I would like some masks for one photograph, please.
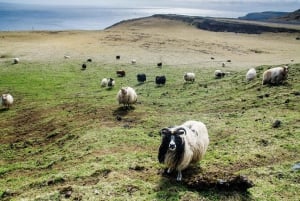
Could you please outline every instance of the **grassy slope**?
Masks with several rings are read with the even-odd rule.
[[[66,60],[62,62],[44,63],[32,63],[26,62],[15,65],[5,62],[0,62],[0,92],[9,91],[15,97],[15,105],[9,110],[0,110],[0,150],[1,154],[0,165],[0,197],[4,200],[65,200],[65,191],[72,191],[71,199],[76,200],[242,200],[248,199],[263,200],[296,200],[299,195],[299,172],[291,171],[291,167],[299,160],[300,141],[299,114],[300,106],[299,97],[292,93],[300,91],[300,65],[296,64],[291,67],[287,84],[276,87],[261,86],[261,78],[249,83],[244,81],[245,71],[231,72],[230,76],[217,80],[212,77],[215,69],[201,68],[194,66],[165,66],[161,69],[144,64],[130,65],[116,62],[108,64],[98,62],[90,63],[85,71],[80,71],[81,61]],[[199,174],[217,174],[221,175],[225,172],[247,175],[256,185],[246,194],[235,192],[220,192],[212,190],[194,191],[172,179],[163,177],[161,173],[164,167],[157,162],[157,152],[160,142],[158,131],[163,127],[180,123],[190,119],[201,120],[207,125],[211,142],[207,153],[198,170]],[[138,102],[134,110],[126,111],[121,110],[116,101],[116,95],[119,88],[126,85],[134,87],[138,94]],[[103,77],[115,77],[116,69],[124,69],[128,72],[125,78],[116,78],[116,86],[111,91],[100,87],[100,82]],[[194,84],[184,84],[182,77],[186,71],[195,71],[197,78]],[[167,85],[162,87],[155,87],[154,76],[160,74],[167,74]],[[137,84],[136,75],[139,71],[147,73],[148,81],[143,84]],[[272,128],[272,124],[277,118],[283,122],[280,128]],[[269,66],[261,66],[257,68],[259,76]],[[117,121],[116,116],[121,116],[123,120]]]

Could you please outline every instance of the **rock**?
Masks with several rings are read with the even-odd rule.
[[[279,128],[281,125],[281,121],[279,120],[275,120],[272,125],[273,128]]]

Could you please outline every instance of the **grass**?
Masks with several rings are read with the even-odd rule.
[[[0,62],[0,92],[10,92],[16,101],[11,109],[0,111],[1,152],[0,167],[0,200],[66,200],[68,190],[72,200],[292,200],[296,200],[300,195],[298,191],[300,175],[299,171],[292,171],[291,167],[299,161],[300,135],[299,118],[300,64],[291,65],[287,83],[281,86],[261,86],[261,77],[248,84],[244,79],[246,71],[233,71],[223,79],[213,79],[213,73],[215,69],[192,66],[165,66],[161,69],[152,66],[140,64],[132,65],[115,62],[109,64],[98,62],[89,63],[85,71],[80,70],[81,62],[74,60],[65,60],[61,62],[38,63],[24,61],[16,65],[6,62]],[[159,130],[163,127],[181,123],[190,119],[201,120],[207,125],[211,141],[206,156],[196,168],[196,174],[211,175],[228,173],[245,175],[256,184],[245,193],[233,191],[220,191],[213,189],[194,190],[185,185],[189,178],[190,168],[183,172],[184,181],[180,183],[175,182],[175,178],[163,176],[164,166],[158,163],[157,153],[160,142]],[[125,111],[117,104],[116,95],[121,86],[127,85],[135,88],[138,95],[138,101],[133,110]],[[103,77],[112,77],[116,79],[116,86],[110,90],[99,87]],[[196,82],[191,84],[183,82],[183,73],[190,71],[196,72]],[[167,75],[167,85],[158,88],[154,82],[154,76],[163,74]],[[141,72],[147,73],[147,83],[137,84],[136,74]],[[127,73],[125,78],[117,78],[114,72],[118,69],[125,69]],[[255,68],[260,76],[270,66],[259,66]],[[281,120],[280,128],[273,128],[272,123],[276,120]],[[116,120],[118,115],[122,120]]]

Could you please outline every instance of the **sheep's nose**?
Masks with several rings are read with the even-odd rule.
[[[169,144],[169,149],[173,151],[176,149],[176,144],[171,144],[173,143]]]

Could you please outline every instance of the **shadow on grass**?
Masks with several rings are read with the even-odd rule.
[[[10,109],[6,108],[1,108],[0,111],[0,113],[6,112]]]
[[[135,109],[135,107],[133,106],[122,106],[118,107],[115,111],[114,109],[113,115],[116,116],[121,116],[121,117],[125,116],[131,111]]]
[[[221,172],[204,172],[201,168],[196,166],[192,166],[182,172],[183,177],[182,181],[176,181],[177,173],[178,172],[174,171],[168,175],[166,168],[161,174],[162,175],[158,189],[157,196],[157,200],[181,200],[182,193],[188,190],[196,192],[203,197],[211,197],[216,198],[221,200],[225,200],[234,197],[239,199],[236,200],[253,200],[250,195],[248,191],[249,188],[253,187],[253,183],[243,176],[239,175],[234,175],[229,173]]]

